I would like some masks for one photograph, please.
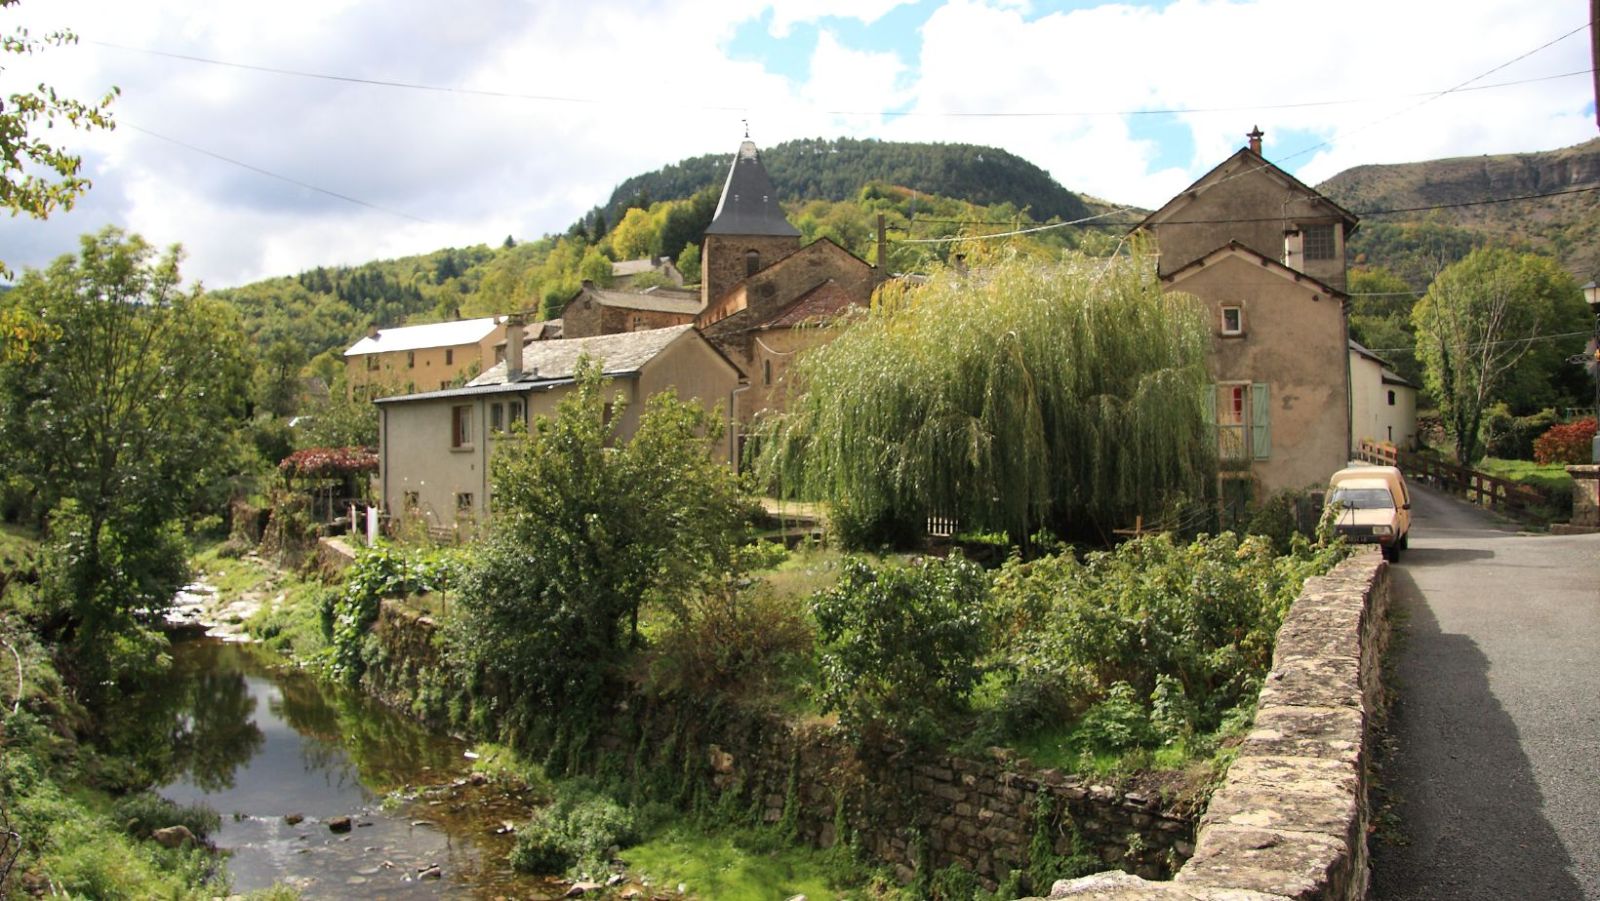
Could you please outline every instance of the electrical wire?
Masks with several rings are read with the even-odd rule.
[[[1546,335],[1537,335],[1528,337],[1507,339],[1489,342],[1482,342],[1468,346],[1462,350],[1475,351],[1487,347],[1499,346],[1508,344],[1529,343],[1563,340],[1574,337],[1585,337],[1593,335],[1593,330]],[[1396,353],[1416,353],[1416,347],[1399,347],[1397,348],[1369,348],[1370,352],[1375,354]]]
[[[884,118],[924,117],[941,118],[1075,118],[1173,115],[1298,109],[1377,102],[1398,97],[1406,98],[1423,97],[1432,99],[1455,91],[1496,89],[1593,74],[1593,68],[1471,87],[1463,85],[1441,91],[1427,91],[1384,96],[1218,107],[1176,107],[1152,109],[1085,111],[1008,111],[942,112],[875,110],[821,110],[826,115],[876,116]],[[131,46],[109,41],[82,39],[83,43],[119,50],[208,65],[294,77],[417,91],[568,104],[611,105],[614,99],[470,88],[361,77],[237,62],[190,54]],[[679,107],[711,111],[745,111],[748,107],[721,105],[679,105]]]
[[[383,212],[423,224],[438,224],[428,220],[405,212],[366,201],[352,196],[327,189],[226,156],[120,119],[117,123],[119,127],[125,127],[145,135],[256,173],[268,177],[289,183],[298,187],[374,210]]]

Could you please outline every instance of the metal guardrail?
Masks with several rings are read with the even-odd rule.
[[[1416,452],[1403,451],[1391,444],[1362,441],[1356,457],[1367,462],[1398,467],[1407,476],[1464,497],[1478,505],[1525,514],[1536,507],[1551,507],[1555,503],[1544,491],[1529,485],[1498,477]]]

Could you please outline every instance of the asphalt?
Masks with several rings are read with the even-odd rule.
[[[1381,756],[1377,778],[1392,803],[1371,841],[1372,876],[1369,897],[1383,901],[1418,899],[1532,899],[1536,901],[1600,900],[1600,535],[1564,536],[1522,534],[1463,501],[1415,485],[1411,546],[1391,572],[1396,634],[1389,656],[1393,671],[1388,751]]]

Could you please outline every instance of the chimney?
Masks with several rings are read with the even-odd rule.
[[[1253,126],[1252,131],[1247,134],[1249,141],[1249,148],[1251,152],[1259,156],[1262,151],[1262,140],[1264,133],[1260,130],[1258,126]]]
[[[524,314],[518,313],[506,316],[506,352],[505,357],[507,382],[515,381],[522,375],[523,365],[524,333]]]
[[[1303,234],[1298,230],[1289,230],[1284,232],[1284,247],[1283,262],[1286,267],[1299,271],[1304,271],[1303,243]]]
[[[380,329],[375,323],[374,325],[369,326],[368,337],[373,340],[378,340],[380,336]]]

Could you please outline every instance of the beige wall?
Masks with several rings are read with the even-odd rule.
[[[1171,274],[1191,262],[1235,240],[1271,259],[1284,261],[1285,231],[1313,224],[1334,224],[1335,253],[1332,260],[1308,260],[1295,267],[1341,291],[1346,287],[1344,234],[1338,218],[1327,206],[1313,202],[1315,197],[1271,172],[1260,169],[1261,164],[1246,157],[1233,161],[1233,166],[1218,173],[1227,180],[1200,191],[1192,200],[1177,207],[1171,214],[1174,224],[1152,224],[1160,255],[1159,270],[1162,275]]]
[[[1170,290],[1186,291],[1204,301],[1210,313],[1214,336],[1207,364],[1216,383],[1264,383],[1268,384],[1270,452],[1266,458],[1248,460],[1258,500],[1276,491],[1319,486],[1347,461],[1349,425],[1347,340],[1341,299],[1246,256],[1227,255],[1168,284]],[[1244,335],[1230,338],[1221,334],[1221,308],[1236,304],[1243,309]]]
[[[744,343],[736,348],[744,354],[738,361],[745,370],[751,386],[748,392],[741,396],[740,420],[748,426],[761,411],[780,413],[786,409],[788,384],[787,373],[800,352],[829,342],[838,334],[837,328],[778,328],[751,332]]]
[[[424,348],[413,351],[395,351],[346,357],[347,392],[352,396],[378,397],[400,393],[413,393],[439,390],[460,376],[482,372],[497,363],[495,344],[504,342],[504,327],[501,323],[479,342],[445,347]],[[377,361],[376,368],[369,368],[374,357]]]
[[[738,398],[732,396],[740,377],[732,365],[695,332],[686,331],[644,367],[640,374],[637,388],[640,397],[645,398],[674,387],[679,398],[685,400],[693,399],[709,411],[721,405],[719,417],[726,429],[730,410],[738,407]],[[637,417],[642,412],[643,403],[632,404],[623,425],[623,436],[631,436],[637,428]],[[713,451],[713,456],[720,461],[728,460],[727,434]]]
[[[1391,443],[1403,449],[1414,449],[1416,437],[1416,389],[1404,385],[1384,384],[1380,364],[1351,350],[1349,354],[1352,397],[1352,449],[1357,448],[1362,440]],[[1388,403],[1392,391],[1395,403]]]

